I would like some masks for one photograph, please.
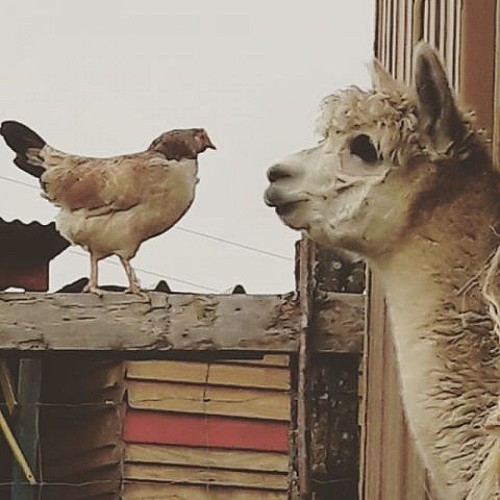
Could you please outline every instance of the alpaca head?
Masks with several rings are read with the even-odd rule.
[[[414,86],[407,87],[393,79],[376,60],[373,65],[373,89],[369,91],[352,88],[330,96],[324,100],[319,126],[322,139],[315,147],[292,155],[270,168],[268,174],[270,184],[265,194],[266,203],[275,208],[281,219],[291,228],[303,230],[318,243],[351,251],[367,257],[389,252],[407,230],[429,215],[438,204],[466,189],[470,168],[470,157],[477,148],[475,135],[457,107],[442,65],[436,53],[428,45],[421,43],[416,48]]]

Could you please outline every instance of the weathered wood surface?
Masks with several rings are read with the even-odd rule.
[[[247,471],[229,470],[191,466],[186,467],[174,465],[165,465],[134,463],[125,463],[124,468],[124,476],[127,480],[169,482],[189,484],[210,484],[224,486],[224,485],[243,488],[254,488],[259,489],[263,486],[270,490],[287,490],[287,473],[271,473]]]
[[[288,473],[288,457],[287,453],[265,451],[245,450],[234,450],[223,448],[204,448],[194,447],[128,443],[125,449],[125,461],[135,463],[143,463],[192,466],[211,468],[267,472],[275,472]]]
[[[313,326],[314,336],[311,343],[313,351],[359,354],[363,351],[365,315],[365,295],[354,293],[341,293],[320,291],[315,299],[314,306]]]
[[[127,384],[129,406],[135,409],[177,412],[206,415],[215,415],[289,421],[289,396],[286,391],[274,390],[241,388],[236,390],[232,387],[216,386],[203,384],[162,382],[153,384],[148,381],[129,380]]]
[[[363,340],[364,318],[364,305],[365,271],[363,262],[353,263],[347,262],[333,251],[317,248],[317,263],[315,268],[317,287],[314,307],[323,312],[315,316],[317,336],[314,340],[332,346],[331,352],[313,352],[311,356],[311,403],[310,424],[311,433],[310,452],[312,483],[315,500],[358,499],[359,466],[359,433],[358,418],[359,406],[358,386],[361,348]],[[355,331],[360,333],[350,337],[352,344],[346,338],[341,351],[334,346],[335,336],[325,341],[323,336],[333,332],[327,325],[334,324],[339,331]],[[344,355],[347,351],[354,355]],[[348,291],[350,294],[339,293]]]
[[[261,489],[251,489],[230,487],[226,487],[215,485],[187,485],[175,483],[140,481],[142,482],[131,482],[125,485],[124,496],[127,500],[164,500],[167,498],[197,500],[276,500],[287,500],[288,496],[286,492]]]
[[[300,310],[295,293],[283,295],[190,295],[149,292],[149,300],[120,293],[108,293],[101,298],[87,294],[0,293],[0,350],[34,351],[118,351],[122,354],[154,352],[154,357],[161,357],[161,352],[214,350],[225,351],[296,352],[300,327]],[[338,352],[357,352],[361,349],[362,321],[350,316],[362,314],[363,299],[338,294],[321,301],[317,313],[317,336],[316,349],[327,351],[333,348]]]
[[[137,380],[148,381],[152,383],[159,382],[171,382],[225,386],[239,388],[248,388],[288,390],[290,386],[290,370],[286,367],[246,366],[235,363],[229,364],[214,363],[210,364],[190,361],[167,361],[148,360],[144,361],[127,361],[127,378]]]
[[[310,445],[310,424],[311,402],[310,398],[311,348],[312,340],[311,333],[315,331],[313,325],[314,306],[313,301],[316,290],[316,282],[314,273],[315,259],[315,247],[311,240],[303,238],[299,245],[298,266],[299,273],[298,277],[301,315],[301,331],[299,335],[299,341],[297,365],[297,427],[296,432],[298,487],[298,492],[291,493],[302,500],[308,500],[312,499],[311,484]]]

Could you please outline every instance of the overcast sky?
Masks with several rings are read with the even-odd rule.
[[[15,119],[25,123],[39,133],[49,144],[68,152],[96,156],[108,156],[142,150],[159,134],[172,128],[204,126],[218,149],[200,155],[200,176],[195,203],[177,227],[143,244],[132,265],[166,277],[175,291],[223,291],[240,282],[251,293],[273,293],[293,290],[293,243],[300,236],[282,225],[272,210],[263,205],[262,196],[266,185],[265,170],[275,161],[318,140],[313,133],[321,99],[334,90],[352,84],[367,87],[369,80],[366,65],[372,57],[374,0],[270,1],[191,0],[187,2],[163,0],[11,1],[3,2],[0,24],[2,42],[1,119]],[[32,188],[0,178],[0,218],[50,222],[58,212]],[[76,248],[60,255],[51,266],[51,290],[89,274],[89,258]],[[1,142],[0,151],[1,175],[37,187],[37,181],[12,165],[12,152]],[[100,284],[126,284],[124,273],[113,258],[100,262]],[[240,248],[186,232],[185,228],[277,254],[280,258]],[[138,271],[143,288],[155,283],[160,278]]]

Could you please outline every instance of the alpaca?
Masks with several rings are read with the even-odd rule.
[[[499,391],[499,341],[500,315],[497,265],[500,258],[500,176],[495,170],[482,137],[456,103],[442,65],[435,51],[423,42],[415,50],[415,82],[410,88],[398,82],[375,60],[373,66],[373,90],[364,91],[354,87],[326,97],[319,125],[322,139],[317,146],[297,153],[270,168],[265,200],[289,227],[302,231],[319,244],[345,251],[347,255],[360,255],[381,275],[387,298],[400,374],[402,397],[409,424],[439,500],[482,500],[499,499],[500,449],[500,420],[496,414]]]

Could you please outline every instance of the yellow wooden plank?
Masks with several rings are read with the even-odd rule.
[[[0,386],[10,415],[13,415],[17,403],[15,394],[14,385],[11,374],[5,359],[0,359]]]
[[[199,448],[180,446],[141,444],[127,444],[125,450],[125,460],[129,462],[196,466],[203,467],[212,467],[233,469],[288,473],[289,458],[286,453],[234,450],[209,448]]]
[[[196,383],[201,384],[205,383],[226,386],[249,387],[289,390],[289,372],[288,368],[260,366],[249,366],[234,364],[205,363],[185,361],[129,361],[127,365],[127,378],[132,379]]]
[[[212,468],[188,467],[165,465],[126,463],[124,467],[124,478],[128,480],[176,482],[186,484],[204,484],[208,483],[212,484],[252,488],[265,488],[271,490],[281,490],[286,491],[288,486],[288,478],[287,474],[277,473],[268,473],[224,470]]]
[[[7,443],[10,448],[15,459],[22,471],[25,477],[29,484],[36,484],[36,480],[25,457],[8,424],[2,412],[0,410],[0,430],[6,439]]]
[[[167,499],[172,500],[287,500],[288,496],[286,492],[273,491],[261,489],[248,489],[202,485],[199,486],[191,485],[167,484],[154,482],[130,482],[125,485],[124,496],[124,500],[163,500]]]
[[[221,387],[202,384],[193,384],[162,382],[149,382],[129,380],[127,384],[129,406],[138,409],[218,415],[223,415],[288,421],[290,417],[290,395],[284,391]]]

